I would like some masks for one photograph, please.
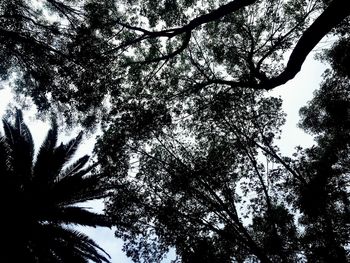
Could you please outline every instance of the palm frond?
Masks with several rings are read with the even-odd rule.
[[[15,126],[18,132],[18,133],[28,145],[29,146],[28,149],[32,157],[34,154],[34,142],[30,131],[26,124],[24,123],[23,119],[23,115],[21,110],[17,110],[16,113],[16,117]]]
[[[107,196],[107,192],[109,188],[103,186],[103,182],[104,178],[98,175],[85,176],[81,176],[84,172],[81,174],[79,173],[74,176],[66,177],[61,180],[55,184],[51,191],[54,197],[56,202],[66,205],[70,205],[75,203],[82,202],[90,200],[103,198]]]
[[[85,155],[79,159],[71,165],[64,169],[60,174],[58,179],[60,180],[66,177],[75,175],[76,174],[80,172],[82,172],[82,170],[81,170],[88,161],[90,157],[89,155]],[[89,167],[89,169],[84,172],[84,174],[88,173],[92,168],[93,167]]]
[[[48,221],[63,224],[70,224],[86,226],[95,227],[99,226],[102,227],[110,227],[112,226],[111,222],[108,217],[103,214],[96,213],[89,211],[82,207],[74,206],[67,206],[69,207],[58,208],[50,213],[46,218],[43,218],[44,221]]]
[[[90,259],[94,262],[102,263],[104,262],[109,263],[109,255],[92,240],[85,235],[68,227],[63,227],[59,225],[51,224],[44,224],[35,226],[30,244],[32,245],[28,249],[32,251],[32,255],[36,257],[36,260],[31,260],[27,258],[26,262],[39,262],[62,263],[66,262],[83,263],[87,263]]]
[[[13,169],[11,159],[11,150],[7,143],[6,144],[6,140],[4,137],[0,137],[0,173],[2,177],[3,180],[5,176],[9,176]]]
[[[62,144],[54,151],[59,155],[63,153],[65,158],[65,163],[69,162],[75,153],[78,148],[78,147],[82,140],[83,136],[83,132],[80,132],[77,136],[77,137],[73,139],[66,144]]]
[[[70,229],[66,229],[67,231],[68,237],[71,236],[71,240],[75,239],[73,243],[73,245],[79,249],[81,254],[86,258],[93,261],[98,263],[109,262],[110,255],[104,250],[94,242],[94,241],[84,234],[78,231]]]
[[[63,167],[74,155],[82,138],[82,133],[66,144],[56,147],[57,139],[57,126],[55,121],[40,149],[33,168],[33,160],[34,148],[32,136],[28,128],[23,121],[22,111],[17,111],[14,126],[4,120],[4,136],[0,138],[0,173],[3,179],[0,191],[3,195],[3,199],[8,198],[3,210],[11,215],[4,218],[5,226],[10,231],[3,231],[5,240],[9,241],[8,250],[15,249],[19,252],[13,259],[8,252],[1,256],[8,262],[47,263],[62,263],[66,262],[87,263],[91,261],[99,263],[109,262],[108,254],[86,235],[65,227],[63,225],[76,224],[95,227],[100,226],[110,227],[111,224],[107,216],[89,211],[73,205],[79,202],[105,197],[107,193],[106,187],[102,187],[104,179],[102,176],[89,174],[95,165],[83,169],[90,158],[87,154],[62,171]]]
[[[66,144],[61,143],[58,147],[53,150],[53,156],[51,162],[51,169],[52,173],[55,177],[59,176],[60,172],[63,168],[66,163],[70,161],[77,149],[82,139],[82,132],[80,132],[76,138],[71,140]]]
[[[21,112],[19,111],[16,118],[16,122],[15,127],[5,120],[3,120],[5,137],[5,140],[8,145],[9,153],[11,153],[11,157],[15,176],[23,178],[24,182],[30,180],[31,176],[32,164],[34,152],[34,146],[33,142],[32,137],[29,130],[25,124],[23,124]]]
[[[51,129],[49,130],[47,135],[46,138],[41,146],[37,156],[33,171],[33,176],[36,181],[41,181],[46,183],[50,182],[54,180],[54,177],[52,169],[53,158],[54,158],[53,154],[57,141],[57,126],[55,122],[54,122]]]
[[[20,134],[21,132],[21,126],[23,122],[23,115],[21,110],[16,110],[15,126],[15,127],[19,132]]]
[[[105,251],[99,246],[91,239],[87,236],[80,232],[72,229],[68,227],[64,227],[52,225],[43,225],[43,233],[47,235],[47,239],[54,243],[50,246],[54,252],[56,251],[58,255],[66,255],[64,254],[74,255],[80,258],[80,260],[74,262],[84,262],[82,260],[91,260],[97,263],[110,262],[109,259],[110,257],[106,251]],[[50,235],[55,237],[52,241],[49,234],[47,233],[54,233]],[[62,253],[65,251],[67,253]]]
[[[13,145],[15,140],[15,132],[16,134],[15,130],[7,120],[3,120],[3,126],[6,140],[7,140],[10,145]]]
[[[83,132],[81,131],[77,136],[76,138],[67,143],[66,148],[66,158],[68,158],[67,161],[74,155],[78,147],[82,140],[83,136]]]

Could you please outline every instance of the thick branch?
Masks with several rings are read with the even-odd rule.
[[[210,22],[215,21],[227,15],[235,12],[244,7],[252,4],[258,1],[256,0],[235,0],[230,2],[207,14],[198,17],[189,22],[187,25],[177,30],[182,30],[182,32],[189,31],[187,30],[192,30],[201,25]]]
[[[281,74],[276,77],[267,80],[262,82],[257,88],[269,90],[281,85],[294,78],[295,76],[300,70],[305,60],[308,55],[316,45],[320,42],[322,38],[341,22],[348,16],[350,15],[350,1],[346,0],[333,0],[323,13],[318,17],[310,27],[306,29],[293,50],[289,58],[287,65],[285,69]]]
[[[244,7],[252,4],[258,1],[256,0],[234,0],[208,13],[195,18],[185,25],[181,27],[169,29],[158,31],[150,31],[143,28],[129,25],[118,21],[119,22],[115,22],[126,28],[142,32],[145,36],[146,35],[153,37],[162,37],[160,36],[169,37],[173,37],[193,30],[198,27],[202,25],[210,22],[215,21],[227,15],[235,12]]]
[[[195,89],[200,89],[213,84],[228,85],[232,87],[248,87],[258,89],[264,89],[269,90],[281,85],[294,78],[301,68],[306,58],[315,46],[320,42],[322,38],[334,28],[348,16],[350,15],[350,1],[338,0],[333,0],[321,15],[312,23],[310,27],[306,29],[293,50],[290,56],[286,67],[282,73],[275,77],[267,78],[263,71],[251,72],[255,78],[261,80],[260,85],[253,81],[245,82],[214,79],[196,85]],[[131,26],[118,22],[123,27],[142,32],[143,34],[131,43],[126,43],[131,45],[149,38],[158,37],[167,37],[171,38],[185,33],[184,39],[180,47],[172,53],[153,59],[140,62],[145,63],[157,62],[163,60],[167,60],[179,54],[187,48],[190,40],[192,30],[204,24],[215,21],[244,7],[255,3],[258,0],[235,0],[216,9],[209,13],[193,19],[188,24],[181,27],[158,31],[150,31],[142,28]],[[287,33],[288,36],[292,31]],[[258,70],[260,65],[257,66]]]
[[[235,12],[244,7],[253,4],[258,0],[234,0],[214,10],[207,14],[202,15],[193,19],[187,24],[181,27],[169,29],[158,31],[151,31],[140,27],[134,26],[129,25],[120,21],[114,21],[118,24],[125,28],[143,33],[142,35],[134,40],[124,43],[120,46],[109,51],[105,54],[109,54],[120,48],[138,43],[146,39],[160,37],[166,37],[170,38],[184,34],[185,34],[183,43],[175,52],[150,60],[144,61],[141,63],[147,63],[156,62],[169,59],[179,54],[186,49],[190,41],[191,36],[191,32],[196,28],[202,25],[210,22],[215,21],[227,15]]]

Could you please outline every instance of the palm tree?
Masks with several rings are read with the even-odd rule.
[[[28,128],[24,123],[21,111],[17,111],[15,125],[3,120],[5,135],[0,137],[0,174],[1,178],[0,189],[2,202],[1,207],[1,235],[2,239],[1,246],[0,261],[5,263],[10,262],[35,262],[39,263],[46,262],[109,262],[109,255],[91,239],[85,235],[73,229],[70,225],[97,226],[111,227],[110,220],[104,215],[95,213],[78,206],[82,202],[105,197],[108,191],[105,185],[103,176],[96,174],[91,174],[92,167],[84,168],[90,156],[84,156],[72,164],[67,166],[82,139],[82,133],[68,143],[57,146],[57,125],[54,123],[39,151],[34,162],[34,146],[31,134]]]

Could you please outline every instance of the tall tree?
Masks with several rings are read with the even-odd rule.
[[[0,3],[0,45],[1,49],[0,76],[2,80],[6,79],[15,80],[14,88],[19,96],[29,96],[38,108],[41,114],[51,111],[71,122],[80,118],[86,120],[91,126],[94,121],[94,117],[102,113],[98,109],[103,98],[107,93],[107,87],[113,87],[116,82],[111,83],[112,78],[108,78],[108,65],[99,52],[106,48],[107,42],[104,38],[109,38],[111,34],[107,28],[101,31],[103,39],[96,32],[96,25],[87,17],[90,12],[89,1],[44,0],[46,1],[5,0]],[[105,12],[107,7],[99,12]],[[98,17],[98,11],[94,14]],[[75,114],[71,113],[75,109]]]
[[[303,129],[316,135],[317,145],[307,149],[300,148],[293,157],[281,157],[273,139],[278,138],[279,128],[283,121],[283,115],[280,111],[281,100],[266,97],[254,90],[234,89],[229,92],[216,89],[204,95],[205,99],[189,99],[184,107],[188,116],[166,115],[160,108],[150,107],[136,115],[125,114],[114,120],[115,126],[109,126],[96,146],[104,172],[115,175],[113,182],[115,189],[114,195],[107,204],[107,210],[117,226],[116,235],[126,240],[125,249],[135,262],[152,262],[160,260],[169,247],[175,247],[180,262],[244,262],[248,260],[262,262],[349,262],[349,256],[349,189],[348,168],[349,144],[349,79],[338,67],[343,64],[337,60],[347,57],[348,50],[341,56],[337,55],[338,42],[328,57],[337,67],[326,74],[324,82],[312,101],[301,110]],[[267,164],[263,165],[262,159],[265,154]]]
[[[346,247],[350,238],[349,226],[350,210],[350,200],[348,170],[349,172],[349,147],[350,139],[349,135],[350,101],[349,91],[350,79],[347,71],[347,59],[350,53],[350,49],[345,39],[335,43],[325,58],[330,61],[333,68],[325,73],[325,79],[312,101],[305,107],[301,109],[302,122],[300,126],[316,136],[317,146],[302,152],[299,157],[299,166],[307,176],[305,185],[296,188],[296,198],[298,207],[303,212],[301,222],[306,228],[303,240],[305,244],[308,259],[311,263],[316,261],[327,262],[349,262],[349,253]],[[342,55],[338,55],[341,49]]]
[[[145,63],[167,62],[174,57],[191,51],[201,53],[199,58],[189,59],[189,63],[196,67],[201,66],[201,86],[216,84],[253,87],[257,89],[271,89],[284,83],[293,78],[299,72],[306,57],[322,38],[341,23],[348,23],[347,17],[350,13],[350,6],[348,2],[336,0],[332,1],[270,1],[236,0],[234,1],[212,1],[205,5],[199,5],[197,1],[168,1],[156,4],[151,1],[137,1],[126,4],[130,11],[139,12],[139,17],[131,17],[121,18],[116,23],[123,27],[139,32],[136,37],[123,45],[133,44],[137,45],[142,42],[139,46],[144,49],[149,47],[148,52],[140,50],[139,55],[136,59]],[[281,63],[281,54],[291,49],[291,54],[285,68]],[[213,70],[218,65],[222,66],[221,70],[227,70],[228,78]],[[167,45],[162,45],[161,38],[165,39]],[[319,16],[313,20],[309,19],[315,14]],[[236,66],[240,67],[240,71],[232,70]]]
[[[314,255],[309,246],[316,246],[317,241],[303,238],[294,212],[302,211],[308,226],[317,227],[317,221],[310,221],[301,196],[307,196],[310,178],[302,172],[303,160],[308,160],[305,165],[315,177],[320,171],[311,165],[314,157],[308,155],[309,150],[298,160],[282,158],[273,144],[283,120],[279,99],[265,99],[263,90],[274,88],[294,77],[300,69],[307,55],[326,34],[331,33],[340,40],[338,56],[346,45],[339,36],[348,35],[350,6],[349,1],[333,0],[254,0],[208,1],[203,5],[197,0],[133,1],[83,1],[81,5],[73,9],[72,1],[45,0],[43,12],[49,7],[53,14],[61,14],[63,18],[53,22],[37,11],[31,1],[6,1],[0,7],[5,19],[3,34],[2,43],[5,59],[3,65],[4,76],[14,69],[20,77],[16,92],[31,96],[41,111],[51,108],[67,117],[75,117],[87,127],[102,119],[104,134],[97,147],[103,173],[115,175],[109,182],[115,188],[115,198],[111,198],[108,206],[110,214],[118,225],[117,235],[128,241],[126,249],[135,260],[158,261],[170,245],[175,247],[182,260],[189,262],[195,259],[205,262],[235,260],[241,262],[258,259],[263,262],[294,262]],[[333,251],[342,251],[343,245],[337,235],[329,241]],[[264,167],[257,156],[266,154],[269,165]],[[16,18],[7,18],[7,10],[12,10]],[[348,74],[342,61],[338,71]],[[129,172],[133,162],[137,162],[134,173]],[[285,56],[289,51],[291,55],[284,67]],[[16,37],[19,31],[19,36],[25,35],[29,40]],[[18,14],[32,18],[23,20]],[[315,162],[323,163],[319,157],[315,157]],[[18,20],[19,26],[11,25]]]
[[[31,97],[41,111],[54,110],[66,117],[75,118],[87,126],[95,124],[98,119],[102,119],[110,112],[114,113],[122,111],[119,104],[138,96],[146,100],[147,96],[160,97],[167,95],[172,97],[190,93],[196,93],[219,84],[228,87],[249,87],[257,89],[270,89],[282,84],[295,76],[300,69],[306,57],[321,39],[341,24],[347,24],[350,7],[348,1],[302,0],[276,1],[258,0],[209,1],[205,6],[199,1],[161,1],[157,4],[153,1],[80,1],[46,0],[40,5],[30,1],[3,1],[0,7],[2,21],[0,33],[2,52],[4,59],[1,64],[1,75],[5,77],[16,71],[18,78],[16,91]],[[285,67],[283,62],[286,52],[292,52]]]
[[[23,122],[22,113],[18,110],[14,126],[4,120],[4,129],[5,135],[0,140],[1,195],[3,212],[1,221],[3,229],[2,231],[3,243],[1,247],[1,258],[5,262],[109,262],[107,255],[94,241],[83,234],[73,229],[70,225],[97,226],[111,227],[111,223],[106,216],[89,211],[78,205],[82,202],[105,197],[107,193],[106,185],[103,184],[103,177],[99,175],[91,175],[92,166],[84,168],[90,156],[82,157],[68,166],[66,165],[72,158],[82,138],[82,133],[68,143],[56,146],[57,138],[57,125],[53,125],[39,151],[34,163],[34,146],[30,131]]]
[[[99,161],[104,172],[116,175],[113,183],[115,190],[114,195],[108,203],[107,209],[117,226],[116,235],[126,241],[125,251],[137,262],[158,262],[170,246],[174,246],[182,262],[226,262],[258,259],[262,262],[273,262],[277,261],[292,262],[298,258],[296,243],[297,237],[292,215],[285,206],[279,192],[275,187],[285,180],[300,180],[298,174],[274,176],[265,170],[258,158],[259,151],[269,154],[269,158],[279,158],[272,145],[273,137],[278,135],[279,126],[283,123],[283,115],[280,111],[281,101],[273,98],[267,98],[253,90],[235,89],[228,94],[213,90],[211,96],[206,98],[210,103],[203,108],[202,100],[198,100],[196,104],[190,101],[188,107],[188,119],[177,124],[175,120],[161,129],[157,129],[157,122],[160,118],[155,116],[155,108],[142,115],[134,116],[140,118],[133,123],[127,122],[129,115],[122,116],[115,126],[110,127],[98,144]],[[134,170],[127,171],[131,161],[137,164]]]
[[[97,145],[97,150],[105,172],[115,174],[115,196],[107,203],[107,207],[117,226],[116,235],[126,240],[125,251],[137,262],[159,261],[170,246],[175,248],[181,262],[243,262],[247,260],[263,262],[348,262],[349,222],[349,197],[347,173],[348,139],[348,106],[347,41],[348,35],[346,22],[334,30],[341,37],[324,56],[334,68],[325,75],[324,84],[308,107],[302,109],[302,128],[318,135],[317,145],[309,149],[301,150],[292,157],[281,157],[274,142],[283,119],[279,99],[268,99],[254,88],[215,84],[200,88],[195,92],[182,90],[174,96],[163,94],[172,88],[162,77],[158,79],[164,83],[156,100],[136,98],[126,107],[123,115],[115,116]],[[168,72],[171,82],[183,70],[176,71],[176,62]],[[268,165],[262,165],[261,158],[265,154]],[[162,98],[169,103],[162,105]],[[197,63],[197,69],[204,65]],[[142,86],[141,91],[149,92]],[[137,164],[133,171],[132,163]]]

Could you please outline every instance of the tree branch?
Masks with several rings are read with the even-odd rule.
[[[195,18],[185,25],[181,27],[169,29],[158,31],[151,31],[140,27],[134,26],[129,25],[125,23],[117,21],[116,23],[124,27],[132,30],[139,31],[146,35],[153,37],[161,37],[159,36],[168,37],[173,37],[195,29],[196,28],[202,25],[210,22],[215,21],[227,15],[235,12],[244,7],[255,3],[258,0],[234,0],[208,13]]]
[[[142,35],[134,40],[122,44],[116,48],[110,50],[104,53],[109,54],[120,48],[138,43],[146,39],[158,37],[166,37],[171,38],[180,35],[185,34],[185,36],[182,45],[175,51],[167,55],[162,56],[151,60],[144,61],[141,63],[149,63],[156,62],[169,59],[179,54],[186,49],[190,41],[191,37],[191,32],[196,28],[202,25],[210,22],[215,21],[227,15],[235,12],[244,7],[253,4],[258,0],[234,0],[208,13],[195,18],[185,25],[181,27],[169,29],[158,31],[151,31],[140,27],[129,25],[126,23],[119,21],[114,22],[125,28],[143,33]]]
[[[258,89],[263,89],[270,90],[285,83],[290,80],[293,79],[300,70],[305,60],[308,55],[316,45],[320,42],[322,38],[334,28],[348,16],[350,15],[350,1],[338,0],[333,0],[326,9],[313,23],[310,27],[306,29],[293,50],[289,58],[287,65],[285,69],[282,73],[277,76],[270,79],[267,79],[257,86]]]

